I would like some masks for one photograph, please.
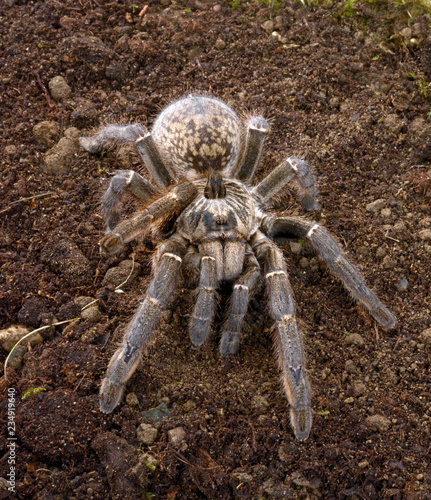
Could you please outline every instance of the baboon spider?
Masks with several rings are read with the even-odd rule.
[[[111,141],[134,143],[154,182],[149,181],[135,171],[120,171],[113,177],[103,198],[103,205],[108,231],[99,243],[102,254],[112,254],[137,237],[152,229],[152,234],[163,240],[159,245],[154,260],[154,276],[143,301],[127,329],[122,343],[111,359],[100,392],[100,409],[110,414],[119,403],[127,382],[139,364],[141,350],[148,344],[161,312],[166,308],[171,300],[182,266],[199,271],[197,298],[190,321],[190,337],[193,345],[202,345],[210,332],[216,306],[216,291],[222,281],[232,282],[232,297],[221,335],[220,352],[224,357],[237,351],[241,329],[252,293],[261,277],[265,283],[270,317],[274,320],[275,347],[290,408],[291,422],[296,438],[303,440],[308,438],[312,424],[309,387],[301,338],[296,319],[291,287],[282,252],[274,241],[277,237],[294,237],[308,240],[348,291],[385,328],[395,328],[396,318],[364,283],[357,270],[344,256],[339,246],[326,229],[317,223],[297,216],[277,216],[264,212],[264,206],[292,180],[296,183],[303,208],[309,211],[317,208],[314,177],[307,163],[297,158],[287,158],[256,186],[250,186],[268,130],[268,122],[260,116],[253,116],[244,125],[231,108],[217,98],[193,95],[176,100],[164,109],[155,121],[151,133],[141,124],[121,126],[111,125],[101,129],[94,137],[79,139],[83,148],[92,153],[100,151]],[[122,195],[127,193],[142,202],[143,208],[129,219],[120,220],[119,206]]]

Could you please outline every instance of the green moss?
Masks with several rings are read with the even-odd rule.
[[[41,392],[46,392],[46,388],[42,387],[32,387],[28,389],[27,390],[21,398],[23,400],[24,400],[29,397],[37,394]]]

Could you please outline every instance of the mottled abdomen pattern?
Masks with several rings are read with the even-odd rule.
[[[229,177],[232,169],[238,162],[241,151],[241,139],[243,135],[243,125],[233,110],[221,101],[212,97],[188,96],[174,102],[163,110],[155,122],[152,129],[152,135],[165,164],[169,165],[179,177],[193,179],[207,172],[218,171]]]

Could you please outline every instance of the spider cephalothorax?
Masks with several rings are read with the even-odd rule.
[[[142,303],[126,331],[121,347],[114,353],[101,387],[100,406],[102,411],[111,412],[119,404],[126,384],[139,363],[141,350],[147,345],[162,310],[167,307],[182,267],[196,269],[199,274],[197,298],[190,322],[190,337],[194,345],[201,345],[209,335],[216,305],[216,291],[222,281],[232,281],[232,297],[221,335],[220,352],[224,357],[237,351],[242,324],[251,295],[260,279],[266,283],[269,313],[275,324],[275,348],[283,377],[283,383],[291,408],[291,422],[297,439],[307,439],[313,423],[309,388],[300,333],[295,316],[294,302],[282,252],[274,242],[277,237],[295,237],[308,240],[355,299],[359,301],[382,326],[393,329],[397,319],[366,286],[355,267],[346,260],[339,246],[325,228],[316,223],[297,216],[278,217],[265,212],[265,205],[291,181],[297,184],[302,205],[307,211],[317,208],[314,178],[307,163],[295,158],[287,158],[256,186],[249,188],[268,129],[268,122],[262,117],[251,117],[244,126],[232,109],[218,99],[206,96],[188,96],[174,102],[164,109],[154,123],[151,134],[142,124],[122,126],[111,125],[102,129],[92,138],[80,138],[81,145],[89,152],[101,151],[112,140],[134,143],[152,178],[153,183],[134,171],[120,171],[113,177],[103,198],[103,206],[107,223],[107,232],[100,242],[101,253],[108,254],[118,251],[125,244],[153,228],[164,239],[156,252],[153,279]],[[120,220],[119,206],[122,195],[127,193],[141,200],[144,208],[129,219]],[[169,226],[169,233],[160,230]]]

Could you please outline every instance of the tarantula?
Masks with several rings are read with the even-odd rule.
[[[92,138],[82,137],[79,142],[86,151],[93,153],[100,151],[112,140],[134,144],[154,183],[132,170],[119,171],[111,180],[102,202],[108,230],[99,243],[102,254],[111,254],[118,251],[127,243],[152,229],[153,237],[164,240],[159,244],[154,261],[154,276],[143,301],[127,329],[121,346],[112,357],[100,389],[100,409],[109,414],[119,404],[127,382],[139,364],[141,350],[148,344],[161,312],[166,308],[171,300],[182,266],[199,272],[199,281],[196,301],[190,320],[190,338],[193,345],[202,345],[210,332],[216,306],[216,292],[222,281],[232,282],[232,297],[221,335],[220,352],[223,357],[237,352],[241,329],[252,292],[261,279],[265,282],[269,313],[274,322],[275,349],[282,374],[283,383],[291,409],[291,422],[296,438],[306,440],[313,425],[309,386],[300,332],[295,317],[295,306],[282,252],[273,241],[278,238],[294,237],[308,240],[348,291],[385,328],[395,328],[396,318],[364,283],[355,267],[346,260],[339,246],[326,229],[317,223],[297,216],[275,216],[264,211],[264,206],[292,180],[297,184],[302,207],[308,211],[317,208],[314,177],[306,161],[288,157],[256,186],[250,185],[269,129],[268,123],[263,117],[253,116],[244,124],[230,107],[215,97],[192,95],[174,101],[163,110],[154,123],[151,133],[141,124],[105,126]],[[121,220],[119,205],[123,194],[129,194],[141,201],[144,208],[128,219]]]

